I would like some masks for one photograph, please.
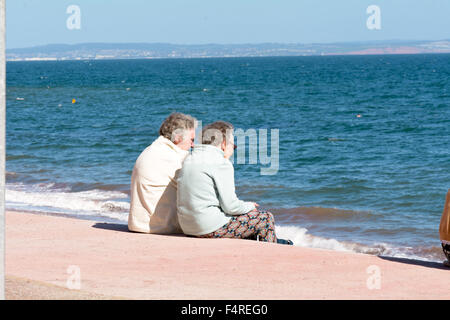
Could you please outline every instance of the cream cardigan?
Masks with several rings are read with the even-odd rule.
[[[177,209],[176,205],[177,189],[176,175],[189,151],[182,150],[165,137],[159,136],[154,142],[143,151],[137,159],[133,170],[131,180],[130,209],[128,219],[128,230],[136,232],[166,234],[182,232],[177,219]]]

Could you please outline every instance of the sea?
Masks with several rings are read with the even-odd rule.
[[[422,55],[315,56],[117,60],[32,61],[8,61],[6,69],[6,209],[126,224],[130,199],[130,178],[135,161],[141,152],[157,138],[160,124],[172,112],[183,112],[196,117],[202,125],[218,120],[227,121],[249,136],[238,142],[234,158],[236,193],[240,199],[257,202],[261,207],[274,213],[278,238],[290,238],[298,246],[438,262],[444,260],[438,230],[447,192],[450,188],[450,54]],[[256,145],[250,137],[251,132],[258,134]]]

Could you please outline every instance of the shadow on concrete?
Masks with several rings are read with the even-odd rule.
[[[437,269],[446,270],[450,271],[450,268],[445,266],[442,262],[434,262],[418,260],[405,258],[389,257],[381,256],[377,256],[381,259],[390,261],[395,262],[413,265],[421,266],[429,268],[433,268]]]
[[[108,223],[98,222],[91,227],[95,228],[109,230],[114,231],[129,232],[127,224]]]
[[[146,233],[142,233],[130,231],[128,229],[128,225],[126,224],[110,223],[98,222],[91,226],[95,228],[107,230],[123,232],[129,233],[144,234],[148,234]],[[186,237],[186,235],[182,234],[165,234],[162,236],[165,236]],[[156,234],[151,234],[154,235],[158,235]]]

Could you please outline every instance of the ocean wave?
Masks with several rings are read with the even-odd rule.
[[[7,178],[12,177],[16,177],[19,175],[15,172],[10,172],[6,171],[5,173],[5,177]]]
[[[335,239],[316,236],[312,235],[308,233],[308,229],[291,225],[276,225],[276,230],[277,236],[281,238],[285,238],[289,239],[293,241],[294,245],[303,247],[318,248],[331,250],[348,252],[369,253],[373,254],[375,252],[369,247],[361,244],[341,241]]]
[[[279,238],[288,239],[292,240],[295,246],[303,247],[324,249],[345,252],[349,252],[367,254],[385,257],[404,258],[427,261],[440,262],[445,259],[441,247],[437,246],[425,247],[418,247],[398,246],[386,243],[374,243],[369,245],[355,242],[341,241],[331,238],[327,238],[313,235],[309,233],[308,229],[292,225],[276,225],[276,233]]]
[[[129,194],[130,192],[130,185],[128,184],[115,184],[93,183],[85,183],[79,182],[71,185],[71,189],[73,192],[82,191],[86,191],[90,190],[95,189],[106,191],[119,191],[123,193]]]
[[[292,221],[306,219],[309,221],[319,221],[334,220],[355,218],[362,219],[367,219],[367,220],[376,218],[375,214],[369,211],[348,210],[336,208],[316,207],[304,207],[282,208],[272,208],[268,210],[273,213],[291,217]]]
[[[46,183],[31,185],[17,183],[15,184],[7,184],[5,193],[6,207],[12,209],[69,214],[77,216],[97,216],[111,218],[126,221],[129,209],[128,194],[118,191],[94,189],[84,191],[72,192],[70,185],[51,183]]]
[[[15,160],[28,159],[32,159],[37,157],[29,155],[24,155],[24,154],[22,155],[6,155],[5,160],[8,161]]]

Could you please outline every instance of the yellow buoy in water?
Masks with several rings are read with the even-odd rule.
[[[76,103],[76,99],[72,99],[72,104]]]

